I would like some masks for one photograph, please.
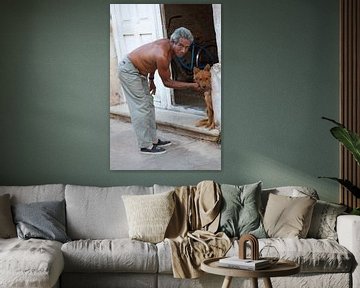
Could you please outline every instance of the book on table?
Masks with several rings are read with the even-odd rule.
[[[245,269],[252,270],[256,270],[263,269],[267,268],[271,266],[271,262],[269,260],[265,259],[254,260],[250,259],[241,259],[237,256],[232,256],[234,257],[223,258],[219,260],[219,266],[231,268]]]

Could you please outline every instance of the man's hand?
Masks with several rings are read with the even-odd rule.
[[[149,85],[150,94],[153,95],[157,94],[156,93],[156,87],[153,80],[150,80]]]
[[[192,87],[193,90],[197,91],[201,91],[202,90],[199,84],[197,83],[190,83],[193,84]]]

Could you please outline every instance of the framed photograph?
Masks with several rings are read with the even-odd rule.
[[[221,170],[221,4],[110,4],[110,170]]]

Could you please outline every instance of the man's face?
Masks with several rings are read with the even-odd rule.
[[[173,47],[174,47],[174,52],[177,57],[183,57],[187,52],[191,44],[191,43],[188,39],[180,38],[180,39],[177,44],[176,42]]]

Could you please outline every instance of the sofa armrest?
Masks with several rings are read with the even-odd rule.
[[[360,216],[352,215],[342,215],[337,217],[337,231],[339,244],[345,247],[354,255],[356,263],[355,262],[355,267],[352,274],[353,286],[351,287],[360,287]]]

